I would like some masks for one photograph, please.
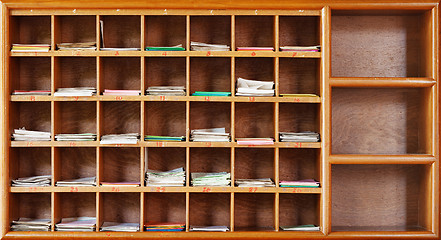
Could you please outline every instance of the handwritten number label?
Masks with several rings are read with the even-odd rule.
[[[70,192],[78,192],[78,187],[70,187]]]
[[[256,192],[257,191],[257,187],[249,187],[249,192]]]
[[[33,143],[31,142],[27,142],[27,144],[26,144],[28,147],[33,146]]]
[[[252,51],[251,56],[255,57],[253,56],[256,56],[256,54],[257,53],[253,52]]]
[[[157,142],[156,146],[157,144],[157,147],[164,147],[165,146],[164,142]]]
[[[249,101],[251,102],[255,102],[255,97],[249,97]]]
[[[205,101],[210,101],[210,97],[208,96],[206,96],[205,99]]]
[[[35,99],[36,101],[35,96],[30,96],[30,101],[35,101]]]
[[[79,96],[75,96],[73,99],[75,100],[73,101],[78,101],[79,100]]]
[[[205,144],[207,147],[211,147],[212,145],[212,143],[210,142],[205,142]]]
[[[71,142],[70,141],[69,146],[73,147],[77,145],[76,144],[75,142]]]
[[[166,96],[160,96],[160,101],[165,101],[166,100]]]
[[[163,56],[167,56],[167,52],[163,52],[162,55]]]
[[[118,56],[119,55],[119,51],[116,51],[115,56]]]
[[[155,191],[158,192],[165,192],[165,187],[156,187]]]
[[[300,189],[294,188],[292,191],[292,193],[300,193],[301,192]]]
[[[203,187],[203,190],[201,191],[206,192],[211,192],[211,188],[207,187]]]
[[[118,100],[122,100],[122,96],[116,96],[115,99]]]
[[[208,51],[206,55],[207,56],[211,56],[211,51]]]
[[[123,145],[121,144],[116,144],[115,146],[117,147],[121,147]]]
[[[292,57],[294,57],[298,54],[296,52],[293,52]]]
[[[294,144],[294,148],[301,148],[302,147],[302,143],[300,142],[295,142]]]
[[[112,191],[115,192],[120,192],[120,188],[118,187],[112,187]]]

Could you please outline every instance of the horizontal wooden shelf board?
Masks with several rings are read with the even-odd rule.
[[[437,161],[434,156],[426,154],[419,154],[397,155],[373,155],[346,154],[342,155],[329,155],[329,162],[332,164],[431,164]]]
[[[430,87],[437,83],[433,78],[421,77],[394,77],[390,78],[386,77],[372,77],[348,78],[350,77],[344,78],[338,78],[332,77],[329,82],[332,87]]]

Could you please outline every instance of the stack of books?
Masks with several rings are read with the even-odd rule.
[[[236,96],[274,96],[275,92],[274,87],[274,82],[270,81],[265,81],[249,80],[241,78],[238,78],[237,81],[236,92]]]
[[[71,218],[63,218],[59,224],[58,222],[55,226],[55,230],[58,231],[62,231],[66,232],[66,231],[70,232],[73,231],[90,232],[95,231],[96,225],[96,218],[94,217],[73,217]]]
[[[319,52],[321,47],[319,46],[321,45],[316,45],[318,46],[286,46],[280,47],[280,50],[283,52],[302,51]]]
[[[100,229],[100,231],[107,231],[126,232],[135,232],[139,231],[140,228],[139,223],[126,223],[108,222],[104,222]]]
[[[229,228],[226,226],[191,226],[190,229],[190,231],[208,231],[221,232],[225,232],[229,231]]]
[[[237,47],[237,51],[274,51],[274,48],[272,47]]]
[[[260,179],[236,179],[235,182],[238,187],[275,187],[275,183],[269,178],[262,178]]]
[[[313,179],[303,179],[305,180],[289,181],[280,181],[280,187],[295,187],[312,188],[316,188],[320,187],[320,183],[317,181]]]
[[[166,47],[168,46],[158,46],[160,47],[154,46],[148,46],[144,49],[147,51],[185,51],[185,48],[181,45],[183,44],[179,44],[179,45],[172,46]]]
[[[57,49],[60,50],[96,50],[96,42],[85,42],[83,43],[58,43],[57,45]]]
[[[97,137],[97,135],[92,133],[82,133],[80,134],[58,134],[55,136],[55,140],[60,141],[95,141]]]
[[[225,132],[225,128],[212,128],[210,129],[201,129],[191,130],[191,135],[190,140],[196,142],[229,142],[230,140],[230,134]]]
[[[185,141],[185,137],[183,136],[178,137],[166,136],[160,136],[146,135],[144,139],[146,141]]]
[[[237,144],[240,145],[251,145],[249,146],[256,145],[274,145],[274,139],[272,138],[236,138]]]
[[[155,232],[158,231],[162,231],[173,232],[184,231],[185,229],[185,223],[177,223],[159,222],[148,222],[144,225],[145,227],[145,231]]]
[[[36,176],[20,178],[13,180],[12,181],[12,187],[36,187],[34,186],[43,187],[50,186],[51,182],[51,175],[43,175],[39,176]]]
[[[51,132],[37,131],[26,130],[25,128],[21,128],[19,129],[14,129],[14,133],[12,135],[12,139],[16,141],[51,141]]]
[[[49,52],[50,48],[50,45],[48,44],[12,44],[12,47],[11,52]]]
[[[76,87],[72,88],[58,88],[54,94],[54,96],[92,96],[96,94],[96,88],[90,87]]]
[[[124,96],[137,96],[141,95],[141,91],[139,90],[115,90],[105,89],[103,93],[103,95]]]
[[[167,96],[185,96],[185,87],[183,86],[151,86],[153,87],[148,87],[148,89],[146,91],[146,95],[150,95]]]
[[[127,133],[125,134],[110,134],[102,136],[101,139],[100,144],[137,144],[139,140],[140,136],[138,133]]]
[[[194,51],[229,51],[231,46],[219,44],[211,44],[198,42],[194,42],[192,41],[190,45],[191,50]]]
[[[13,220],[11,226],[11,231],[50,231],[51,224],[51,220],[49,219],[40,219],[24,218],[20,218],[17,220]]]
[[[231,181],[230,178],[230,173],[224,172],[220,172],[218,173],[191,173],[191,182],[193,186],[229,186]]]
[[[285,231],[318,231],[320,230],[319,226],[313,225],[299,225],[295,226],[281,226],[280,228]]]
[[[279,134],[281,143],[282,142],[316,142],[320,141],[320,137],[319,133],[312,132],[306,131],[308,132],[289,133],[291,132],[280,132]]]
[[[56,186],[62,187],[66,187],[79,186],[79,187],[84,186],[96,186],[96,177],[87,177],[83,178],[75,179],[58,181],[56,182]]]
[[[185,172],[184,168],[180,167],[182,168],[178,168],[168,171],[164,171],[164,172],[153,170],[148,169],[146,173],[146,186],[184,186],[185,184]]]
[[[49,90],[14,90],[12,93],[12,95],[50,95],[51,93],[51,91]]]
[[[231,92],[210,92],[198,91],[194,91],[196,92],[191,95],[194,96],[231,96]]]

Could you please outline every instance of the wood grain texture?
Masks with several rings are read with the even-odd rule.
[[[190,40],[193,41],[214,44],[222,44],[226,45],[231,46],[231,28],[230,22],[231,20],[229,16],[190,16]]]
[[[220,225],[229,226],[230,216],[230,194],[206,193],[190,193],[190,211],[189,213],[190,217],[189,222],[191,226],[211,226]]]
[[[121,90],[121,89],[128,90],[141,90],[141,83],[140,62],[141,62],[140,58],[132,57],[122,57],[124,58],[116,57],[104,57],[100,59],[102,66],[101,64],[100,94],[106,89]]]
[[[214,91],[227,92],[231,91],[231,73],[230,58],[190,58],[190,88],[188,91],[193,94],[196,91]]]
[[[230,103],[208,102],[190,102],[190,130],[196,129],[217,128],[225,128],[226,132],[230,133],[230,123],[231,109]]]
[[[180,44],[185,48],[186,46],[186,16],[145,16],[145,42],[146,46],[174,46]]]
[[[185,222],[186,214],[185,208],[186,200],[185,193],[145,193],[145,210],[144,214],[145,218],[145,222],[153,221],[162,222]]]
[[[308,179],[313,178],[320,182],[320,164],[318,156],[319,156],[319,151],[315,149],[285,149],[281,148],[279,151],[279,178],[281,181],[294,180]]]
[[[96,17],[91,15],[92,16],[56,16],[55,19],[57,28],[55,30],[55,35],[56,43],[71,43],[92,42],[96,42]]]
[[[264,81],[274,81],[274,70],[273,59],[269,58],[250,58],[243,57],[234,59],[236,64],[235,69],[235,74],[236,80],[240,77],[246,79]]]
[[[190,173],[195,172],[231,172],[230,163],[230,154],[231,148],[190,148],[190,169],[186,171],[190,171]]]
[[[41,57],[34,58],[26,57],[24,58],[11,58],[10,71],[11,71],[10,78],[10,94],[15,90],[51,90],[51,59],[47,57]]]
[[[320,45],[320,27],[319,22],[320,18],[315,16],[279,16],[279,46],[309,46]]]
[[[51,131],[51,109],[50,102],[21,102],[11,104],[10,111],[10,115],[12,120],[10,125],[9,136],[12,134],[14,128],[15,129],[24,127],[28,130]]]
[[[235,130],[236,138],[253,137],[274,137],[274,114],[273,116],[274,108],[273,110],[274,104],[270,103],[235,103]]]
[[[103,120],[101,126],[101,135],[109,134],[132,133],[140,133],[140,102],[103,102],[102,105],[102,112],[101,110]]]
[[[60,218],[79,217],[96,217],[96,193],[56,193],[56,205],[60,205],[57,212]]]
[[[236,16],[235,23],[235,43],[236,47],[274,47],[274,16]]]
[[[9,221],[16,220],[20,218],[51,218],[51,197],[50,193],[22,193],[18,194],[10,194],[11,199],[10,199],[13,204],[11,207],[11,213]]]
[[[116,148],[111,147],[107,148],[101,148],[103,160],[103,178],[99,180],[103,182],[115,182],[136,181],[140,181],[140,153],[139,148]]]
[[[147,148],[146,161],[147,169],[157,170],[162,171],[166,171],[181,167],[186,168],[186,148]]]
[[[284,58],[279,58],[280,63],[279,78],[279,94],[296,93],[309,93],[316,94],[320,96],[320,79],[319,74],[320,64],[319,60],[313,59],[306,59]]]
[[[159,57],[146,57],[145,60],[145,83],[146,89],[151,86],[186,86],[186,59],[183,57],[169,57],[165,58]]]
[[[103,37],[104,35],[104,47],[109,48],[119,48],[123,47],[140,48],[141,21],[139,16],[116,16],[109,15],[103,16],[101,18],[104,24]]]
[[[96,115],[96,103],[92,102],[57,102],[58,106],[57,110],[58,110],[55,114],[58,121],[58,128],[60,132],[55,132],[55,134],[64,133],[96,133],[96,124],[97,120]]]
[[[279,222],[280,226],[292,226],[308,224],[320,225],[320,195],[316,194],[285,194],[280,194],[279,207]]]
[[[103,222],[115,222],[136,223],[140,222],[140,193],[102,193],[101,195],[103,199],[103,219],[102,217]]]
[[[10,180],[19,178],[20,177],[26,177],[42,175],[51,175],[51,148],[15,148],[10,150],[10,156],[15,160],[10,163]]]
[[[274,172],[274,149],[252,148],[254,149],[243,149],[235,148],[235,179],[247,179],[264,178],[268,178],[275,179]]]
[[[234,195],[235,201],[235,231],[259,229],[267,230],[274,229],[274,222],[273,218],[274,214],[273,210],[274,204],[274,194],[269,194],[263,193],[259,194],[239,193]]]
[[[279,132],[295,132],[308,131],[319,132],[319,115],[320,111],[319,109],[319,105],[315,104],[307,104],[299,103],[301,104],[291,103],[279,103]]]
[[[55,154],[57,165],[59,165],[59,169],[60,173],[59,178],[54,181],[75,179],[85,177],[91,177],[96,176],[96,148],[73,148],[66,147],[62,148],[55,148]]]
[[[92,57],[62,57],[60,58],[55,58],[55,88],[78,87],[97,87],[97,71],[96,58]]]
[[[16,17],[11,17],[10,26],[11,31],[9,36],[11,44],[15,43],[30,44],[51,44],[51,18],[48,16],[18,16]]]
[[[186,109],[185,102],[146,102],[145,104],[146,114],[145,118],[146,126],[146,135],[173,136],[185,136],[186,122]]]

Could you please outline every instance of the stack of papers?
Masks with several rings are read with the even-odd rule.
[[[51,141],[51,132],[37,131],[26,130],[25,128],[21,128],[19,129],[14,129],[14,132],[12,136],[12,139],[16,141]]]
[[[318,97],[318,95],[314,94],[280,94],[281,97]]]
[[[190,229],[190,231],[210,231],[221,232],[225,232],[229,231],[229,228],[226,226],[191,226]]]
[[[141,92],[140,90],[115,90],[105,89],[103,93],[103,95],[111,95],[128,96],[138,96],[142,93]]]
[[[275,185],[271,178],[262,178],[260,179],[239,179],[235,180],[236,185],[239,187],[275,187]]]
[[[240,145],[274,145],[274,141],[273,138],[236,138],[237,144]]]
[[[76,87],[72,88],[58,88],[54,94],[54,96],[92,96],[96,94],[96,88],[90,87]]]
[[[148,87],[147,91],[146,89],[146,94],[149,95],[170,96],[185,96],[185,87],[183,86],[151,86],[153,87]]]
[[[301,187],[312,188],[316,188],[320,187],[320,183],[317,181],[313,179],[303,179],[305,180],[291,181],[280,181],[280,187]]]
[[[274,96],[275,93],[273,87],[274,89],[274,82],[268,81],[263,81],[249,80],[241,78],[238,78],[237,82],[236,95],[239,96]]]
[[[125,134],[111,134],[102,136],[101,139],[100,144],[137,144],[139,140],[140,137],[138,133],[127,133]]]
[[[13,95],[50,95],[51,93],[51,91],[49,90],[28,90],[30,91],[24,90],[14,90],[12,94]]]
[[[311,225],[300,225],[296,226],[283,226],[279,227],[283,230],[288,231],[320,231],[319,226]]]
[[[194,91],[196,92],[191,95],[194,96],[231,96],[231,92],[210,92],[198,91]]]
[[[146,135],[144,139],[146,140],[144,141],[185,141],[185,137],[183,136],[178,137],[166,136],[160,136]]]
[[[96,225],[96,218],[94,217],[80,217],[74,218],[76,217],[72,218],[63,218],[60,223],[56,224],[55,226],[55,230],[58,231],[79,231],[84,232],[95,231]]]
[[[33,187],[37,186],[42,187],[50,186],[51,182],[51,175],[43,175],[41,176],[35,176],[29,177],[19,178],[15,180],[12,180],[12,184],[10,184],[14,187]]]
[[[97,135],[92,133],[82,133],[80,134],[58,134],[55,136],[55,140],[60,141],[95,141],[97,137]]]
[[[142,49],[138,48],[132,48],[128,47],[118,48],[103,48],[105,47],[99,49],[102,51],[139,51]]]
[[[19,220],[16,220],[12,221],[11,230],[12,231],[50,231],[51,224],[51,220],[49,219],[41,219],[23,218],[19,218]]]
[[[101,182],[101,186],[123,186],[136,187],[140,186],[140,182]]]
[[[87,177],[83,178],[75,179],[59,181],[56,182],[56,186],[63,187],[80,186],[96,186],[96,177]]]
[[[57,44],[58,51],[59,50],[96,50],[96,42],[85,42],[83,43],[61,43]]]
[[[212,44],[196,42],[191,42],[190,46],[192,51],[229,51],[230,49],[231,48],[227,45],[217,44]]]
[[[209,129],[201,129],[191,130],[191,135],[190,140],[191,140],[195,142],[229,142],[230,140],[230,134],[225,132],[225,128],[213,128]]]
[[[191,173],[191,178],[192,178],[191,182],[193,186],[229,186],[231,181],[230,178],[230,173],[224,172],[220,172],[218,173]]]
[[[237,47],[237,51],[274,51],[274,48],[272,47]]]
[[[170,46],[172,47],[160,46],[158,47],[148,46],[144,49],[147,51],[185,51],[185,48],[181,45],[183,44],[178,44],[180,45]]]
[[[139,223],[126,223],[108,222],[104,222],[100,229],[100,231],[109,231],[128,232],[135,232],[139,231],[140,225],[139,227]]]
[[[148,169],[146,173],[146,186],[184,186],[185,184],[185,170],[181,167],[182,168],[177,168],[172,170],[163,172],[159,171],[153,170]]]
[[[319,46],[321,45],[316,45],[318,46],[286,46],[280,47],[280,50],[283,52],[288,51],[304,51],[319,52],[321,47]]]
[[[146,231],[166,231],[171,232],[184,231],[185,229],[185,223],[176,223],[158,222],[149,222],[144,225]]]
[[[50,46],[49,44],[12,44],[12,47],[11,52],[49,52]]]
[[[293,133],[287,132],[281,132],[279,133],[281,142],[316,142],[320,141],[320,137],[319,133],[311,132],[308,131],[306,132]]]

